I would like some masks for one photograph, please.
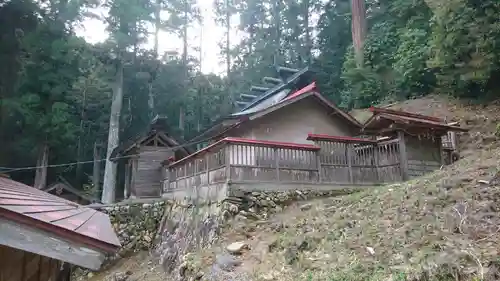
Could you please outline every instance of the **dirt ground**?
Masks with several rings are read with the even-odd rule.
[[[242,220],[235,221],[225,229],[219,242],[209,249],[196,250],[190,257],[190,271],[204,274],[200,280],[322,280],[336,281],[443,280],[500,280],[500,183],[484,184],[482,180],[492,180],[499,170],[500,142],[495,135],[496,126],[500,123],[500,106],[495,103],[485,106],[462,104],[455,100],[449,101],[434,97],[409,101],[390,107],[445,118],[449,121],[459,121],[462,126],[470,128],[470,132],[460,136],[461,159],[452,165],[423,177],[408,182],[375,188],[354,194],[296,203],[286,208],[282,212],[262,221]],[[113,280],[117,274],[130,273],[128,281],[143,280],[177,280],[165,275],[161,269],[147,253],[140,253],[121,261],[111,268],[92,277],[92,281]],[[249,246],[239,256],[231,256],[238,264],[218,278],[210,273],[220,256],[228,256],[226,246],[237,241],[245,242]],[[366,118],[366,111],[353,112],[357,118]]]

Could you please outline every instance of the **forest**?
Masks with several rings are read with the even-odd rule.
[[[365,107],[382,102],[407,99],[433,94],[449,95],[484,102],[497,98],[500,78],[500,2],[493,0],[364,0],[362,20],[355,14],[350,0],[214,0],[213,9],[218,27],[227,33],[220,41],[220,57],[226,69],[224,75],[201,73],[198,53],[188,51],[188,27],[202,20],[196,0],[0,0],[0,173],[8,174],[12,178],[41,188],[62,175],[77,188],[87,188],[91,183],[94,153],[100,155],[103,178],[107,149],[141,133],[155,115],[166,116],[174,134],[188,140],[219,118],[233,111],[234,100],[252,85],[258,85],[264,76],[273,76],[273,64],[297,68],[308,66],[313,70],[321,93],[346,110]],[[102,43],[92,45],[76,35],[75,28],[87,18],[97,18],[106,24],[109,39]],[[182,39],[184,51],[174,58],[158,51],[159,31],[171,33]],[[91,12],[96,6],[109,10],[105,17]],[[237,43],[229,31],[236,29],[244,35]],[[148,38],[154,42],[153,48],[145,48],[143,44]],[[47,173],[40,173],[41,166],[48,166]],[[360,38],[362,44],[353,44],[353,38]]]

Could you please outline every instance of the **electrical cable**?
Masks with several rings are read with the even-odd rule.
[[[62,167],[73,166],[81,164],[87,164],[96,162],[100,162],[107,161],[109,159],[106,157],[107,158],[84,161],[80,161],[58,164],[51,164],[44,166],[29,166],[16,168],[10,167],[0,167],[0,173],[8,173],[17,171],[32,170],[42,168],[51,168]],[[155,153],[161,151],[168,151],[175,150],[197,144],[207,141],[211,140],[213,138],[207,138],[201,140],[190,142],[184,144],[166,148],[150,151],[143,152],[136,154],[132,154],[123,156],[119,156],[111,158],[109,160],[113,161],[114,160],[124,159],[142,155],[150,153]]]

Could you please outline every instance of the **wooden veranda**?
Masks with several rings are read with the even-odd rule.
[[[399,137],[381,141],[376,141],[356,138],[309,135],[308,139],[314,141],[315,145],[299,144],[232,138],[226,138],[190,156],[168,166],[165,171],[164,192],[165,196],[185,197],[190,196],[202,198],[221,199],[227,195],[229,186],[236,186],[241,189],[274,191],[292,189],[331,190],[352,187],[370,186],[401,181],[439,168],[441,164],[438,145],[434,145],[436,153],[431,155],[429,159],[417,159],[406,161],[408,154],[404,139]]]

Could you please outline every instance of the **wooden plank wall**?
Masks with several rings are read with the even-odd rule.
[[[161,162],[173,155],[173,151],[169,148],[164,147],[144,146],[139,148],[139,156],[137,160],[131,159],[137,161],[132,167],[132,177],[133,181],[131,185],[131,194],[137,197],[157,197],[161,196],[163,179],[162,172],[162,167]]]
[[[418,177],[430,172],[437,170],[441,167],[441,154],[440,150],[441,140],[440,138],[435,138],[423,136],[417,136],[405,135],[408,159],[408,174],[410,178]]]
[[[61,262],[57,260],[23,251],[12,248],[6,246],[0,245],[0,281],[59,281],[57,278],[60,271]]]

